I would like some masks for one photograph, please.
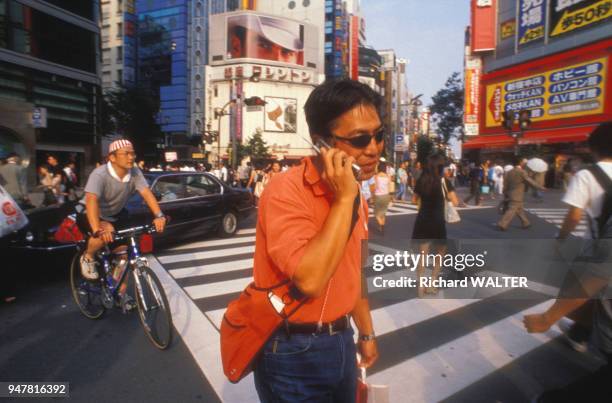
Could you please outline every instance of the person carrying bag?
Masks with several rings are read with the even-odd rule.
[[[303,159],[302,163],[270,181],[260,200],[257,220],[253,275],[256,288],[248,286],[239,299],[228,306],[221,330],[221,353],[225,373],[231,381],[240,380],[253,369],[253,379],[259,400],[263,402],[322,401],[354,401],[357,384],[357,365],[369,367],[377,360],[378,352],[366,289],[362,285],[364,241],[368,239],[368,208],[359,191],[358,180],[369,180],[375,173],[373,161],[377,161],[384,147],[384,134],[378,112],[381,100],[378,94],[362,83],[347,80],[329,80],[315,88],[304,106],[306,118],[316,156]],[[359,333],[356,344],[351,319]],[[349,136],[358,127],[360,136]],[[356,352],[361,353],[361,361],[357,363]],[[290,290],[295,287],[299,293]]]
[[[0,238],[19,230],[28,224],[28,219],[16,202],[4,188],[0,185]]]

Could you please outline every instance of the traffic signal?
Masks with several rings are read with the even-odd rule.
[[[502,125],[505,129],[510,130],[514,129],[513,128],[514,123],[515,115],[514,111],[510,110],[509,110],[502,112]]]
[[[256,96],[252,96],[254,97],[245,98],[244,101],[245,105],[250,106],[263,106],[267,104],[268,103],[261,98]]]
[[[529,128],[531,124],[531,112],[528,110],[521,110],[519,113],[519,126],[521,130],[525,130]]]

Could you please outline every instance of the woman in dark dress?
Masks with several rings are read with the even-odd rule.
[[[454,188],[449,180],[443,176],[444,167],[446,162],[445,157],[438,154],[429,157],[422,174],[417,181],[414,191],[414,202],[420,202],[420,206],[412,234],[413,239],[423,240],[419,245],[420,251],[427,255],[432,248],[434,253],[443,255],[446,250],[446,236],[445,207],[446,200],[451,201],[455,207],[459,204]],[[419,298],[423,296],[425,292],[434,294],[438,291],[433,287],[428,287],[426,290],[419,286],[418,291]],[[417,270],[417,280],[419,285],[426,267],[422,264]],[[435,264],[431,277],[436,280],[440,271],[440,266]]]

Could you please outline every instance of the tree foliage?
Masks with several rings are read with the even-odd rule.
[[[247,143],[243,148],[244,156],[250,156],[252,160],[262,160],[270,158],[270,154],[269,149],[267,145],[262,136],[261,130],[257,130],[249,139]]]
[[[447,80],[443,88],[438,91],[432,98],[432,103],[429,107],[433,121],[437,127],[437,131],[444,143],[446,143],[453,137],[461,138],[463,131],[463,118],[464,90],[463,83],[459,72],[454,72]]]

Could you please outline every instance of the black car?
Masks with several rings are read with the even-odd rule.
[[[144,175],[157,199],[163,212],[171,218],[163,234],[155,234],[156,245],[161,242],[172,241],[195,236],[207,235],[213,232],[222,237],[230,237],[236,232],[240,220],[247,218],[255,209],[252,195],[245,189],[229,187],[211,174],[198,172],[151,172]],[[53,236],[62,221],[76,209],[73,203],[63,205],[40,208],[27,212],[29,224],[19,231],[0,240],[0,249],[8,248],[13,252],[63,252],[74,253],[74,244],[61,243],[54,240]],[[128,202],[128,225],[139,225],[152,222],[153,217],[141,196],[137,193]]]
[[[249,216],[254,210],[254,200],[250,193],[245,189],[230,187],[209,173],[197,172],[165,172],[155,173],[151,172],[144,174],[163,212],[171,218],[164,233],[156,236],[162,240],[189,237],[196,235],[202,235],[215,230],[220,237],[230,237],[236,232],[239,221]],[[135,224],[150,222],[152,218],[151,212],[140,195],[136,194],[129,201],[127,207],[131,222]]]

